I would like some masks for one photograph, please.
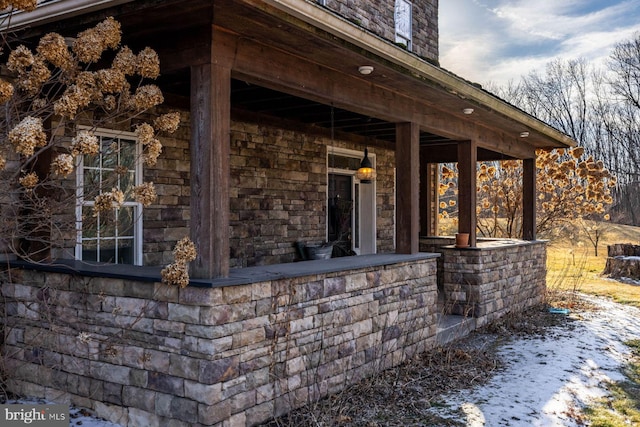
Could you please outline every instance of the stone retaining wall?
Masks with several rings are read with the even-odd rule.
[[[93,408],[98,415],[126,426],[254,425],[325,395],[337,392],[359,379],[397,364],[434,345],[436,332],[436,258],[342,272],[216,288],[170,288],[161,284],[12,269],[12,279],[1,284],[7,320],[3,350],[10,391]]]
[[[500,245],[497,240],[495,244],[487,241],[486,247],[463,249],[457,249],[453,247],[443,247],[439,250],[443,255],[443,282],[445,310],[449,313],[476,317],[478,326],[486,324],[510,312],[520,312],[527,308],[543,302],[546,284],[546,242],[523,242],[511,245]]]

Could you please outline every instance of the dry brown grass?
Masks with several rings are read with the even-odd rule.
[[[640,227],[636,227],[614,224],[607,224],[603,229],[603,234],[599,246],[599,256],[595,256],[593,246],[583,233],[568,234],[549,243],[547,254],[547,284],[551,297],[558,291],[574,291],[609,297],[616,301],[640,307],[640,286],[625,283],[604,277],[601,274],[605,267],[607,255],[607,245],[617,243],[625,243],[640,244]]]

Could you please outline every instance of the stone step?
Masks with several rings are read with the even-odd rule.
[[[445,345],[466,336],[471,332],[476,329],[476,319],[472,317],[466,317],[458,315],[438,315],[438,324],[436,336],[436,341],[438,345]]]

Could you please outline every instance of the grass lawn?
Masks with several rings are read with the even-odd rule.
[[[640,286],[627,284],[600,276],[606,264],[607,252],[607,245],[617,243],[629,243],[640,245],[640,227],[635,227],[613,224],[600,224],[602,236],[598,246],[598,256],[595,256],[595,248],[584,233],[576,233],[572,236],[566,236],[549,242],[547,254],[547,286],[551,294],[556,290],[584,292],[590,294],[610,297],[615,301],[640,307]]]

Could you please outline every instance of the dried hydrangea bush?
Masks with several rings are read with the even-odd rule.
[[[34,261],[46,259],[54,247],[74,248],[77,237],[75,207],[78,203],[75,187],[75,174],[83,156],[95,156],[114,147],[101,146],[94,132],[99,128],[113,128],[115,124],[120,124],[117,129],[133,132],[141,144],[141,157],[145,167],[154,167],[162,151],[161,135],[173,133],[180,125],[180,113],[170,113],[158,116],[152,112],[165,101],[162,92],[153,82],[160,74],[158,53],[148,47],[137,53],[122,44],[121,26],[112,16],[75,35],[51,33],[42,36],[37,43],[20,43],[10,44],[7,36],[11,13],[18,11],[32,11],[38,6],[35,1],[0,1],[0,8],[12,11],[0,20],[0,30],[4,33],[2,49],[5,53],[5,73],[0,76],[0,100],[4,113],[0,125],[0,180],[5,190],[0,197],[0,235],[6,237],[0,250],[13,252],[19,256]],[[84,201],[94,200],[94,215],[113,213],[126,199],[115,183],[119,171],[115,171],[114,183],[103,182],[96,194],[83,194]],[[134,187],[126,197],[146,207],[155,203],[157,196],[152,181]],[[131,129],[122,129],[122,123],[130,123],[135,122]],[[144,117],[153,117],[148,123],[142,121]]]

